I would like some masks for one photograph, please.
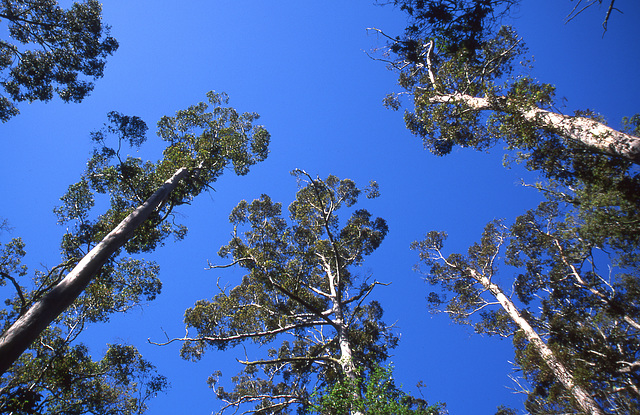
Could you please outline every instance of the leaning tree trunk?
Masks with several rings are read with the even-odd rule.
[[[606,154],[620,157],[640,165],[640,138],[616,130],[602,123],[583,117],[563,115],[535,107],[521,109],[518,114],[528,121],[533,122],[550,129],[570,140],[581,144]],[[430,103],[463,103],[471,109],[480,111],[485,110],[502,111],[502,105],[498,104],[505,98],[500,98],[495,102],[487,98],[473,96],[460,93],[437,95],[429,98]]]
[[[189,169],[181,168],[141,205],[130,214],[83,258],[55,287],[30,307],[28,311],[16,321],[12,325],[0,338],[0,375],[6,371],[44,330],[53,321],[69,306],[78,298],[107,260],[132,237],[134,231],[166,200],[182,179],[189,175]]]
[[[523,318],[514,304],[502,291],[500,287],[490,281],[487,277],[480,275],[474,270],[470,270],[473,278],[477,281],[495,297],[510,317],[524,333],[527,339],[533,346],[546,364],[551,369],[555,376],[576,400],[580,406],[587,414],[604,415],[604,412],[597,403],[585,389],[575,383],[572,373],[568,370],[528,322]]]

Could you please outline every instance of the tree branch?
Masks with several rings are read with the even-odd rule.
[[[329,361],[338,365],[340,364],[340,360],[330,356],[312,356],[308,357],[296,356],[295,357],[285,358],[281,358],[264,360],[250,361],[246,361],[238,360],[238,362],[247,365],[256,365],[275,364],[279,363],[302,362],[313,362],[319,360]]]
[[[260,332],[244,333],[230,336],[218,337],[205,336],[201,337],[190,337],[174,338],[162,343],[154,342],[148,339],[148,343],[159,346],[164,346],[172,343],[176,341],[187,341],[200,342],[204,341],[217,342],[227,342],[244,339],[258,337],[264,337],[278,334],[299,328],[311,327],[312,326],[330,324],[324,321],[314,321],[296,324],[295,324],[272,330],[268,330]]]

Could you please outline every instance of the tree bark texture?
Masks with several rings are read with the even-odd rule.
[[[524,333],[527,339],[534,347],[547,365],[553,372],[556,377],[571,394],[576,400],[580,406],[587,414],[600,415],[604,415],[604,412],[587,391],[575,382],[572,374],[555,355],[553,352],[528,322],[523,318],[514,304],[502,291],[500,287],[490,281],[490,279],[477,273],[475,270],[468,270],[472,273],[472,277],[477,281],[495,297],[510,317]]]
[[[141,205],[130,214],[86,255],[80,261],[55,287],[30,307],[28,311],[15,321],[0,338],[0,375],[4,373],[45,329],[52,322],[79,297],[106,261],[132,237],[134,231],[165,201],[181,180],[189,175],[189,169],[181,168]]]
[[[640,165],[640,138],[616,130],[606,125],[591,119],[575,116],[569,116],[556,113],[535,107],[521,109],[518,114],[526,120],[551,129],[566,138],[606,154],[621,157]],[[473,110],[503,111],[500,105],[485,97],[476,97],[460,93],[437,95],[429,98],[429,103],[463,103]]]

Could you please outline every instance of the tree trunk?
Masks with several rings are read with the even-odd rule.
[[[521,315],[513,303],[502,291],[500,287],[490,281],[487,277],[480,275],[474,270],[470,270],[473,278],[480,283],[483,287],[491,292],[511,318],[525,334],[527,338],[537,351],[547,365],[553,372],[555,376],[577,401],[580,406],[587,414],[604,415],[604,412],[587,391],[579,385],[575,384],[572,373],[556,357],[553,352],[542,339],[538,334]]]
[[[562,136],[568,139],[582,144],[603,153],[623,158],[640,165],[640,138],[618,131],[606,125],[591,119],[575,116],[569,116],[556,113],[535,107],[530,108],[523,108],[518,114],[528,121],[534,122],[558,132]],[[458,93],[444,95],[437,95],[429,98],[429,103],[463,103],[474,110],[504,111],[501,107],[489,99]]]
[[[358,378],[353,360],[353,355],[348,333],[348,326],[344,318],[344,314],[342,298],[339,285],[341,276],[339,263],[336,259],[338,265],[335,273],[333,273],[328,261],[323,257],[321,257],[326,275],[329,283],[330,297],[333,304],[334,324],[337,331],[340,350],[340,365],[343,373],[346,377],[356,389],[353,392],[353,402],[361,401]],[[363,415],[361,411],[352,408],[350,413],[354,415]],[[329,228],[326,226],[328,234],[331,235]],[[337,259],[337,250],[334,250]]]
[[[339,343],[341,355],[340,360],[340,364],[343,372],[346,377],[352,384],[356,388],[353,392],[353,396],[354,402],[362,400],[361,399],[358,379],[355,366],[353,362],[353,357],[351,345],[348,336],[347,328],[341,316],[336,322],[339,328],[338,331]],[[351,414],[356,415],[364,415],[360,411],[352,407]]]
[[[0,338],[0,376],[8,369],[42,332],[56,318],[79,297],[105,262],[132,237],[134,231],[165,201],[181,180],[189,175],[188,169],[181,168],[141,205],[130,214],[83,258],[52,290],[31,306],[29,310],[16,321],[12,325]]]

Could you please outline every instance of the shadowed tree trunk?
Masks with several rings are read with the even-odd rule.
[[[19,357],[51,322],[52,322],[77,299],[89,284],[105,262],[133,236],[133,232],[166,200],[182,179],[189,176],[190,172],[185,168],[181,168],[141,205],[130,214],[83,258],[72,271],[49,292],[30,307],[28,311],[15,321],[0,338],[0,374],[4,373]]]

